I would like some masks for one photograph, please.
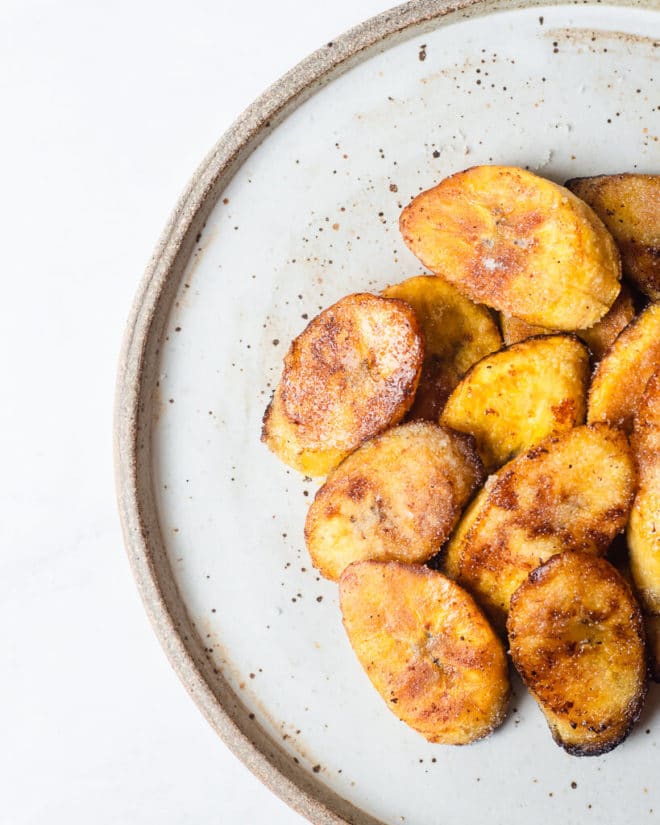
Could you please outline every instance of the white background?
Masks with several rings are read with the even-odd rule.
[[[197,164],[243,108],[296,62],[352,25],[390,6],[382,0],[335,0],[331,3],[208,1],[94,3],[0,0],[0,228],[2,268],[0,446],[0,821],[2,825],[197,823],[292,825],[303,821],[256,781],[213,733],[171,670],[144,615],[123,550],[114,497],[112,454],[112,413],[115,372],[123,328],[137,284],[166,218]]]

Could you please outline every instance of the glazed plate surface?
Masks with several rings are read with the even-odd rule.
[[[606,172],[660,172],[658,71],[660,15],[655,4],[620,6],[597,4],[493,7],[478,3],[449,15],[441,3],[415,4],[324,48],[300,73],[269,94],[208,159],[175,214],[142,287],[127,338],[120,380],[117,429],[120,497],[127,542],[139,584],[161,640],[194,697],[227,742],[279,794],[314,821],[426,825],[430,823],[507,823],[647,822],[659,817],[660,693],[652,687],[644,713],[630,738],[612,753],[598,758],[571,758],[553,743],[540,712],[517,681],[509,718],[495,735],[468,748],[432,746],[392,716],[358,665],[342,629],[335,585],[320,579],[307,559],[303,537],[304,517],[317,485],[281,465],[260,442],[261,418],[278,379],[288,343],[316,313],[348,292],[377,290],[423,270],[400,240],[397,216],[411,197],[453,172],[482,162],[525,166],[555,180]]]

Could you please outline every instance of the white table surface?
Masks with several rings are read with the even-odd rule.
[[[0,5],[0,221],[3,299],[0,339],[3,391],[0,406],[0,640],[2,655],[0,688],[0,825],[225,823],[232,825],[294,825],[303,821],[260,784],[217,738],[171,670],[142,610],[123,549],[114,496],[111,432],[115,371],[124,323],[141,274],[170,210],[200,160],[230,123],[263,89],[311,51],[354,24],[390,6],[385,0],[335,0],[331,3],[265,2],[118,0],[112,3],[34,0],[4,0]]]

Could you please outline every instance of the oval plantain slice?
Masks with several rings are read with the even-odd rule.
[[[635,308],[632,294],[626,285],[622,284],[620,293],[608,312],[602,319],[589,329],[576,330],[575,334],[588,345],[596,360],[600,360],[622,330],[635,317]],[[534,336],[552,334],[559,331],[531,325],[512,316],[507,316],[500,313],[500,324],[505,345],[510,345]]]
[[[553,555],[564,550],[580,550],[594,554],[604,553],[615,536],[625,527],[633,498],[635,478],[632,456],[626,436],[620,431],[603,424],[576,427],[561,435],[548,438],[538,446],[505,465],[487,483],[488,494],[478,498],[480,505],[477,511],[470,511],[471,527],[465,532],[460,524],[447,551],[458,571],[457,581],[470,591],[499,628],[503,628],[511,596],[530,571]]]
[[[439,550],[460,516],[461,510],[475,488],[483,479],[483,469],[469,438],[446,430],[430,422],[411,422],[389,430],[364,444],[333,471],[318,492],[308,512],[305,527],[305,539],[313,563],[326,578],[336,580],[350,563],[364,559],[396,560],[421,563],[427,560]]]
[[[627,173],[574,179],[567,181],[566,186],[593,209],[611,233],[619,247],[624,274],[637,286],[653,300],[660,300],[660,175],[648,175]]]
[[[639,607],[628,584],[607,560],[586,554],[568,551],[554,556],[535,570],[513,595],[507,625],[512,659],[522,678],[544,713],[555,741],[572,755],[599,755],[608,752],[624,740],[640,713],[647,690],[643,624]]]
[[[621,270],[619,254],[612,238],[602,222],[588,206],[565,188],[517,167],[477,166],[446,178],[437,186],[418,195],[401,213],[400,227],[405,243],[429,269],[447,279],[469,298],[536,325],[568,331],[592,326],[605,315],[618,295]]]
[[[292,343],[285,358],[282,377],[264,417],[262,439],[274,453],[289,465],[312,476],[325,475],[365,440],[400,421],[413,402],[424,354],[422,333],[412,308],[404,302],[364,293],[348,295],[319,314]]]
[[[493,471],[519,453],[537,444],[550,435],[557,434],[584,422],[586,410],[586,394],[590,368],[589,351],[575,336],[562,334],[531,338],[488,356],[472,367],[449,397],[441,417],[441,423],[456,430],[474,436],[480,456],[487,471]]]
[[[649,304],[619,335],[606,354],[599,363],[594,373],[589,393],[587,418],[589,422],[604,421],[621,428],[628,433],[632,431],[633,418],[648,381],[660,362],[660,304]]]
[[[431,742],[456,745],[470,743],[491,733],[504,720],[509,692],[508,670],[503,646],[469,594],[442,574],[424,567],[393,562],[364,561],[352,564],[343,572],[339,587],[340,603],[345,630],[357,657],[376,689],[395,715]]]
[[[501,348],[502,340],[498,327],[490,311],[485,307],[476,305],[462,295],[449,283],[437,276],[420,275],[388,287],[382,292],[384,297],[404,300],[413,307],[421,327],[425,343],[425,357],[421,376],[414,403],[407,418],[437,421],[447,398],[465,372],[475,363],[488,354]]]
[[[635,417],[631,441],[638,473],[638,485],[627,530],[630,568],[634,584],[640,599],[649,631],[649,657],[653,677],[660,680],[660,646],[658,642],[658,630],[660,626],[660,369],[653,374],[648,383]]]

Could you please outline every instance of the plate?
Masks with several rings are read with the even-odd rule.
[[[302,524],[316,485],[281,465],[259,441],[262,414],[277,381],[287,344],[319,310],[350,291],[374,290],[422,271],[399,237],[398,214],[411,197],[454,171],[479,163],[519,164],[554,179],[625,170],[659,172],[657,75],[660,29],[658,3],[538,5],[460,1],[408,3],[366,23],[319,50],[265,93],[225,135],[199,169],[171,218],[141,286],[127,331],[120,369],[116,422],[117,475],[121,514],[134,573],[157,634],[179,675],[210,722],[239,757],[280,796],[315,823],[404,823],[505,821],[517,825],[533,815],[539,823],[594,821],[621,823],[653,819],[660,810],[656,763],[660,733],[658,689],[652,689],[642,718],[626,743],[600,758],[572,758],[554,745],[536,706],[517,682],[510,717],[496,735],[467,748],[430,745],[390,714],[358,665],[341,627],[336,587],[315,574],[304,549]]]

